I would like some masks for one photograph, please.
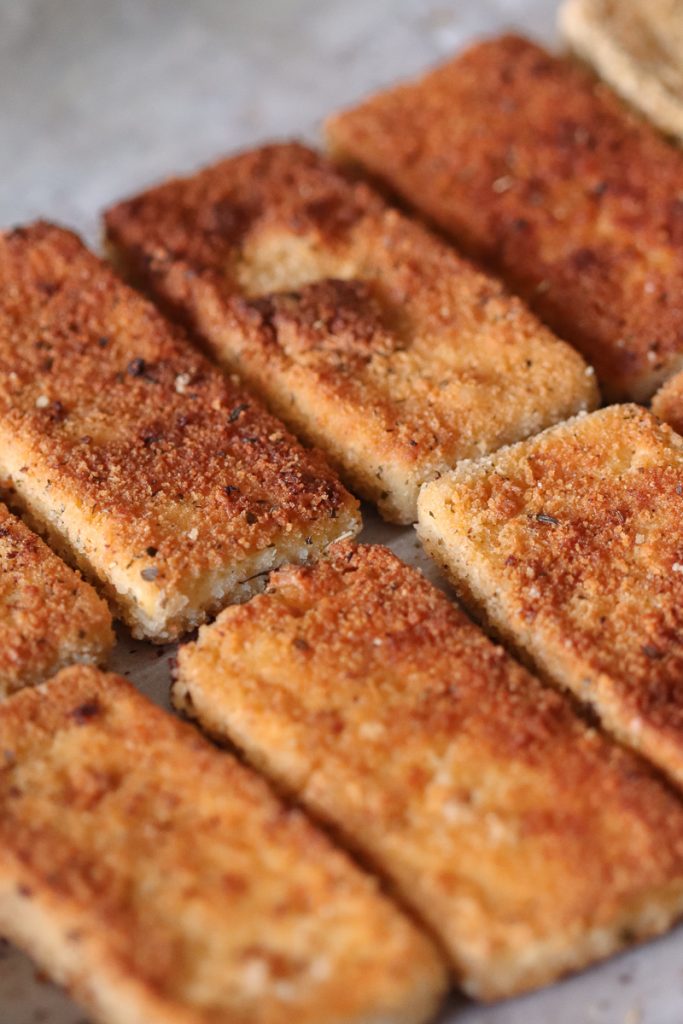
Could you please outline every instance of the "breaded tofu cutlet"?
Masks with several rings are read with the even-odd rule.
[[[381,893],[377,885],[298,812],[281,803],[258,777],[228,754],[215,750],[190,727],[149,702],[125,680],[90,669],[66,669],[48,684],[22,692],[0,707],[0,931],[25,950],[101,1024],[368,1024],[417,1024],[430,1018],[445,987],[445,969],[431,942]]]
[[[249,596],[259,585],[259,575],[286,561],[298,562],[319,554],[328,542],[359,529],[358,507],[319,454],[305,451],[261,405],[193,349],[185,336],[83,246],[74,234],[47,223],[0,234],[0,490],[63,555],[96,581],[135,635],[159,642],[174,639],[226,603]]]
[[[228,609],[180,651],[172,699],[215,736],[230,739],[258,767],[334,828],[391,882],[402,898],[440,937],[461,985],[474,998],[500,998],[545,983],[615,951],[629,941],[663,931],[683,910],[683,808],[639,758],[612,743],[575,715],[567,698],[544,686],[483,635],[448,598],[382,546],[331,545],[322,561],[311,568],[285,568],[272,575],[267,591],[243,606]]]
[[[105,602],[71,569],[62,562],[42,541],[0,503],[0,699],[23,687],[44,681],[64,666],[77,662],[101,664],[105,662],[114,642],[110,613]]]
[[[559,12],[559,25],[564,36],[576,53],[595,67],[597,71],[614,89],[657,124],[662,130],[683,140],[683,6],[679,0],[565,0]]]
[[[631,113],[611,91],[573,61],[554,57],[524,38],[508,35],[478,44],[415,82],[395,87],[328,121],[327,133],[337,157],[360,164],[433,221],[470,252],[496,268],[558,334],[575,345],[594,367],[607,397],[647,400],[663,380],[683,366],[683,306],[678,298],[683,287],[683,154],[664,140],[653,127]]]
[[[544,676],[571,691],[594,708],[606,728],[661,767],[679,786],[683,786],[683,439],[638,406],[614,406],[568,422],[485,459],[461,464],[454,472],[425,487],[420,495],[418,533],[429,553],[445,568],[465,602],[532,662]]]
[[[594,373],[497,282],[479,272],[418,223],[390,208],[367,185],[350,181],[320,155],[299,144],[275,144],[227,159],[187,179],[173,180],[112,208],[106,215],[107,239],[125,272],[190,325],[220,363],[237,370],[260,397],[300,436],[322,448],[356,492],[377,504],[384,518],[401,523],[415,522],[418,487],[463,458],[486,453],[596,404]]]

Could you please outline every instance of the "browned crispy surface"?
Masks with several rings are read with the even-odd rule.
[[[420,498],[419,535],[435,558],[445,566],[466,599],[549,676],[592,704],[608,728],[664,768],[681,785],[683,777],[683,440],[640,407],[615,406],[567,423],[480,462],[470,462],[425,489]]]
[[[364,184],[350,182],[320,155],[298,144],[276,144],[229,158],[187,179],[173,180],[114,207],[106,216],[109,243],[133,277],[190,323],[218,360],[237,370],[293,429],[326,450],[357,492],[378,503],[383,515],[395,521],[414,522],[418,486],[462,458],[487,452],[596,403],[593,373],[494,280],[480,273],[424,228],[390,208]]]
[[[114,642],[109,609],[89,585],[52,553],[40,539],[0,505],[0,696],[5,696],[26,685],[41,682],[71,662],[104,662]]]
[[[627,112],[607,87],[570,61],[553,57],[523,38],[505,36],[477,45],[413,83],[393,88],[330,120],[327,130],[336,153],[365,166],[472,252],[495,265],[560,335],[573,342],[595,367],[605,391],[612,397],[647,398],[683,361],[683,309],[678,298],[683,285],[683,202],[681,198],[683,155],[660,137],[654,128]]]
[[[277,779],[371,859],[443,940],[462,985],[475,997],[498,997],[546,982],[609,953],[630,939],[664,929],[683,907],[683,809],[640,760],[604,738],[577,717],[564,697],[545,687],[484,636],[442,593],[385,548],[332,544],[323,560],[311,569],[286,568],[271,576],[268,590],[245,606],[229,608],[180,651],[173,700],[214,734],[232,739],[255,765]]]
[[[683,434],[683,373],[679,373],[666,382],[653,398],[651,409],[653,413],[667,423],[680,434]]]
[[[120,281],[68,231],[41,223],[0,236],[0,475],[5,490],[67,554],[102,583],[118,611],[138,633],[158,640],[174,637],[253,585],[241,581],[284,560],[302,560],[339,535],[358,527],[357,505],[317,454],[306,452],[258,403],[193,349],[179,330],[170,326],[149,303]]]
[[[353,864],[300,814],[279,802],[260,779],[228,755],[215,750],[192,729],[150,703],[121,678],[84,668],[66,670],[44,687],[24,691],[0,708],[0,929],[29,952],[103,1024],[369,1024],[424,1021],[431,1015],[444,985],[444,970],[432,946]]]

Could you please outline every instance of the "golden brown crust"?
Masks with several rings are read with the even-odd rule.
[[[155,639],[169,639],[202,620],[207,612],[240,595],[240,582],[255,572],[317,552],[338,535],[358,529],[357,506],[318,453],[307,452],[252,398],[193,349],[179,330],[170,326],[153,306],[125,285],[70,232],[42,223],[0,236],[0,471],[6,493],[95,578],[102,580],[113,603],[136,631]]]
[[[318,154],[298,144],[278,144],[237,155],[184,180],[173,180],[114,207],[106,215],[108,241],[133,277],[188,322],[220,361],[237,370],[295,431],[324,448],[359,493],[378,503],[383,515],[394,521],[413,522],[419,485],[462,458],[483,453],[532,433],[596,402],[595,384],[584,364],[496,281],[480,273],[427,230],[387,206],[367,185],[350,181]]]
[[[0,505],[0,696],[4,697],[24,686],[44,681],[61,668],[73,662],[104,663],[115,641],[108,608],[91,587],[54,555],[38,537]]]
[[[652,413],[663,420],[679,433],[683,435],[683,372],[677,374],[664,384],[660,390],[655,394],[651,406]]]
[[[432,555],[445,566],[468,602],[536,663],[545,674],[593,705],[607,727],[665,769],[678,784],[683,786],[683,505],[683,439],[637,406],[615,406],[569,422],[485,460],[463,464],[455,472],[426,487],[420,497],[419,533]]]
[[[328,134],[337,153],[366,167],[476,255],[491,262],[558,332],[577,346],[595,367],[606,394],[645,400],[666,377],[683,365],[683,314],[678,297],[683,285],[683,204],[680,199],[683,155],[659,136],[655,129],[628,112],[606,86],[572,62],[549,55],[533,43],[516,36],[504,36],[477,45],[417,81],[387,91],[328,121]]]
[[[370,859],[444,942],[461,983],[471,995],[492,999],[541,984],[609,953],[631,939],[663,930],[683,908],[683,809],[638,758],[599,735],[575,714],[566,698],[545,687],[484,636],[447,598],[385,548],[334,544],[314,568],[287,568],[271,576],[268,590],[244,606],[230,608],[180,651],[173,700],[214,734],[232,739],[255,765],[277,779]]]
[[[298,812],[283,805],[256,776],[231,757],[212,748],[194,730],[153,705],[124,680],[89,669],[71,669],[38,689],[26,690],[0,708],[0,927],[72,991],[100,1024],[221,1024],[253,1021],[262,1024],[364,1024],[421,1022],[431,1015],[444,985],[444,969],[430,942],[379,892],[375,881],[360,871]]]

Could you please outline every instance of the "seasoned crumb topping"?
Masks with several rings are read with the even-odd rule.
[[[205,1024],[257,1020],[263,1024],[336,1024],[385,1020],[417,1024],[430,1017],[445,985],[443,966],[433,946],[379,890],[376,881],[361,871],[298,811],[276,798],[263,781],[228,754],[217,751],[192,729],[147,700],[122,678],[79,668],[61,673],[46,686],[23,693],[0,707],[0,839],[2,843],[0,927],[72,991],[98,1020],[113,1019],[108,1008],[117,1006],[116,1020]]]
[[[331,537],[356,526],[357,506],[318,453],[305,451],[237,382],[218,371],[160,316],[153,306],[123,284],[70,233],[45,223],[8,233],[0,238],[0,432],[9,454],[0,458],[0,470],[9,476],[6,489],[21,491],[23,475],[44,484],[48,503],[62,491],[76,497],[82,515],[95,523],[112,523],[111,549],[87,554],[99,575],[107,576],[107,560],[120,559],[124,566],[137,563],[142,580],[171,590],[190,576],[220,569],[250,552],[264,550],[292,531],[318,535],[331,530]],[[19,445],[27,465],[8,470],[10,449]]]
[[[384,515],[411,522],[419,483],[462,458],[488,451],[596,403],[595,386],[582,362],[494,280],[477,271],[423,227],[390,208],[365,184],[351,181],[319,155],[298,144],[271,145],[222,161],[188,179],[170,181],[111,209],[106,216],[108,239],[132,275],[193,327],[218,359],[239,370],[259,394],[300,434],[325,448],[358,491],[378,503]]]
[[[654,414],[663,420],[679,433],[683,435],[683,372],[676,375],[666,382],[653,398],[651,409]]]
[[[661,928],[683,904],[683,810],[642,761],[605,738],[574,712],[568,699],[542,684],[483,635],[449,599],[385,548],[338,543],[314,567],[282,569],[271,576],[267,592],[243,606],[229,608],[180,652],[173,700],[215,735],[236,743],[254,763],[321,816],[388,877],[415,912],[429,922],[446,947],[459,980],[470,994],[492,999],[541,983],[619,947],[626,928],[636,931],[657,919]]]
[[[607,87],[572,62],[551,55],[525,39],[508,35],[479,44],[416,81],[388,90],[331,119],[327,128],[334,148],[340,155],[363,165],[471,251],[496,266],[560,335],[574,343],[595,367],[607,394],[644,400],[683,360],[683,316],[678,299],[683,280],[681,181],[683,177],[683,155],[660,137],[655,129],[627,111]]]
[[[99,662],[105,659],[113,644],[110,614],[106,605],[86,583],[54,555],[38,537],[0,505],[0,696],[6,696],[25,685],[42,682],[60,668],[73,661]]]
[[[683,439],[638,406],[616,406],[573,420],[480,462],[468,463],[424,491],[419,526],[436,557],[446,562],[467,595],[488,614],[493,624],[532,656],[551,675],[591,703],[618,732],[683,780],[683,697]],[[651,742],[640,735],[646,729],[653,733]]]

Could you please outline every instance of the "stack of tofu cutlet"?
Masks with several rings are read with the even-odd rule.
[[[473,998],[497,999],[539,986],[670,927],[683,913],[683,442],[683,312],[682,155],[584,68],[510,35],[480,44],[416,82],[394,88],[327,122],[332,158],[295,143],[269,144],[121,202],[104,215],[113,271],[66,229],[41,222],[0,235],[0,496],[0,746],[0,931],[26,950],[102,1024],[382,1024],[430,1020],[451,978]],[[200,632],[179,650],[172,687],[173,705],[240,756],[215,748],[197,729],[154,706],[127,681],[101,671],[114,641],[108,607],[139,638],[162,644]],[[473,617],[383,546],[358,544],[360,505],[350,490],[395,524],[412,524]],[[365,181],[364,174],[402,202],[400,211]]]

